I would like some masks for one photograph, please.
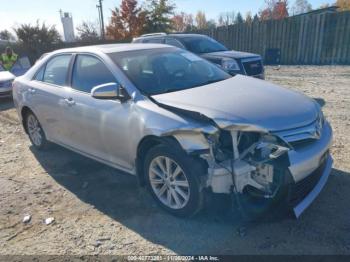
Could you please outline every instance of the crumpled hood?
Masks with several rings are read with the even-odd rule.
[[[11,73],[8,71],[0,71],[0,82],[6,82],[4,81],[14,80],[15,78],[15,76]]]
[[[202,54],[200,55],[207,58],[213,57],[218,58],[233,58],[238,59],[255,57],[259,57],[259,55],[250,53],[237,51],[232,50],[230,51],[224,51],[210,53]]]
[[[285,88],[280,87],[269,82],[241,75],[238,75],[223,81],[190,89],[152,96],[158,103],[185,110],[198,112],[214,120],[220,128],[226,128],[231,125],[243,125],[259,127],[269,131],[279,131],[303,126],[311,123],[318,117],[319,110],[315,102],[302,94]]]

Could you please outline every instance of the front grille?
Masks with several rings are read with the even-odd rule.
[[[0,82],[0,88],[6,88],[11,87],[11,81],[3,81],[5,82]]]
[[[251,76],[258,75],[263,73],[263,67],[262,62],[259,58],[259,60],[242,60],[242,63],[244,68],[247,75]]]
[[[314,188],[319,181],[322,175],[326,165],[326,157],[328,154],[328,152],[324,155],[323,159],[322,164],[313,172],[308,176],[302,180],[296,183],[290,185],[289,190],[288,199],[288,203],[293,207],[300,203]]]

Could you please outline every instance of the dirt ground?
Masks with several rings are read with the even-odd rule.
[[[31,146],[19,123],[11,100],[5,99],[0,100],[0,255],[9,254],[69,254],[74,255],[97,254],[272,254],[350,254],[350,134],[350,67],[292,67],[282,66],[281,68],[267,67],[267,80],[302,92],[314,98],[324,105],[324,112],[334,129],[334,143],[332,150],[335,163],[327,185],[318,198],[299,220],[288,217],[278,220],[244,224],[222,212],[222,208],[211,207],[192,219],[179,219],[167,214],[156,206],[146,190],[139,188],[135,178],[56,146],[50,151],[42,153],[36,152]],[[26,213],[32,215],[31,221],[26,224],[21,222]],[[42,221],[50,217],[56,218],[54,223],[47,225]]]

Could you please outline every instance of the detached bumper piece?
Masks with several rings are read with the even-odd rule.
[[[288,200],[289,205],[293,208],[294,214],[296,218],[299,218],[302,213],[307,209],[316,198],[319,194],[325,185],[331,172],[333,161],[332,157],[328,153],[325,158],[319,168],[318,168],[308,176],[294,184],[291,185],[289,189]]]

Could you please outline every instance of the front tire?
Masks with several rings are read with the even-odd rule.
[[[49,143],[46,138],[45,134],[41,125],[37,118],[32,112],[28,112],[25,117],[25,125],[27,133],[32,144],[37,150],[43,150],[47,148]]]
[[[203,205],[204,193],[200,184],[200,176],[203,175],[203,170],[199,161],[189,157],[184,151],[178,148],[165,145],[158,145],[150,150],[147,154],[145,159],[144,168],[145,179],[149,190],[153,197],[160,206],[167,211],[176,216],[185,217],[190,217],[199,212]]]

